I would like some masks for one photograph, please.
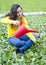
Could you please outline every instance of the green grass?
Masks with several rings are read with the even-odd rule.
[[[16,3],[21,5],[23,9],[24,12],[32,12],[36,11],[34,12],[39,11],[46,11],[46,0],[0,0],[0,13],[1,13],[9,11],[13,3],[14,5]]]
[[[20,55],[16,55],[15,49],[17,48],[13,46],[8,42],[7,37],[7,25],[2,24],[2,26],[0,23],[0,65],[46,65],[46,46],[45,48],[46,44],[46,15],[40,15],[42,16],[39,15],[37,16],[33,16],[29,17],[31,16],[26,17],[28,21],[30,28],[36,29],[36,30],[40,31],[40,38],[36,40],[38,41],[34,44],[36,45],[34,45],[29,49],[25,52],[25,56],[24,57],[18,56]]]

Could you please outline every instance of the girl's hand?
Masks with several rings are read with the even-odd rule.
[[[20,24],[20,21],[18,20],[16,20],[12,22],[15,26],[16,25]]]

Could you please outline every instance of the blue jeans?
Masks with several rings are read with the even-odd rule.
[[[25,51],[26,50],[34,44],[34,42],[26,35],[24,35],[18,38],[14,37],[10,37],[8,40],[10,43],[19,48],[19,50]]]

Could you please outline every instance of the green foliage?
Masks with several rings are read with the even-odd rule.
[[[46,65],[46,15],[38,16],[40,15],[36,16],[33,16],[29,17],[31,16],[26,17],[28,21],[30,28],[32,28],[38,30],[40,33],[40,38],[38,38],[35,44],[36,45],[34,45],[26,51],[25,52],[25,56],[24,57],[19,55],[16,55],[16,51],[15,53],[16,47],[12,45],[8,42],[7,35],[7,25],[1,24],[0,25],[0,65]]]
[[[46,11],[46,0],[5,0],[5,3],[4,0],[0,0],[0,12],[3,13],[1,12],[5,12],[9,11],[12,5],[13,4],[17,3],[21,5],[23,9],[24,12],[31,12],[36,11],[34,12],[39,11]]]

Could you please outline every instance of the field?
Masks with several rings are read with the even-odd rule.
[[[20,65],[18,64],[23,65],[32,65],[30,64],[35,65],[45,65],[46,63],[46,17],[45,19],[46,16],[44,15],[42,16],[35,16],[27,17],[28,22],[30,22],[29,25],[31,27],[40,31],[40,38],[37,39],[37,41],[34,46],[33,46],[25,52],[25,56],[23,57],[22,57],[18,55],[17,56],[15,51],[16,47],[12,46],[7,40],[7,25],[2,25],[4,24],[0,25],[0,64],[5,65]],[[36,24],[36,22],[37,22],[37,23]]]
[[[19,55],[16,55],[16,51],[15,53],[16,47],[12,45],[8,42],[7,35],[7,25],[1,24],[0,22],[0,65],[46,65],[46,15],[39,15],[35,16],[33,15],[31,16],[26,16],[28,23],[31,29],[32,28],[38,30],[40,32],[40,36],[37,40],[35,44],[36,45],[34,45],[26,51],[25,52],[25,56],[24,57]],[[4,0],[0,0],[0,6],[1,4],[0,9],[0,13],[6,12],[9,11],[10,7],[11,7],[12,3],[16,3],[14,2],[21,4],[21,5],[23,8],[24,12],[27,12],[36,11],[34,12],[39,11],[46,11],[45,2],[46,0],[41,0],[43,1],[38,0],[34,0],[36,1],[32,0],[32,2],[29,2],[28,0],[27,5],[27,7],[24,3],[25,2],[27,1],[25,0],[26,1],[23,0],[21,1],[19,0],[20,1],[15,0],[13,1],[13,0],[9,2],[9,0],[5,0],[5,4],[4,2],[1,2]],[[31,10],[29,4],[31,3]],[[22,5],[22,2],[23,1],[24,1],[23,3],[25,5]],[[38,2],[39,6],[36,6]],[[34,3],[37,2],[36,4]],[[11,5],[10,4],[11,2]],[[27,8],[28,7],[30,8]]]
[[[5,0],[5,3],[4,0],[0,0],[0,13],[6,12],[9,11],[12,5],[13,4],[17,3],[21,5],[23,9],[24,12],[32,12],[36,11],[34,12],[39,11],[46,11],[46,0],[28,0],[30,1],[24,0],[12,0],[8,1],[10,0]]]

